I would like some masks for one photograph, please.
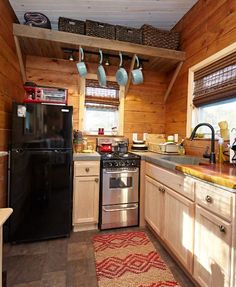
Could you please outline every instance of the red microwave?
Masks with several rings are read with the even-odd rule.
[[[46,87],[40,86],[42,87],[37,86],[33,87],[34,86],[24,86],[25,92],[25,98],[24,102],[44,103],[51,103],[67,105],[68,95],[68,90],[66,89],[54,87]]]

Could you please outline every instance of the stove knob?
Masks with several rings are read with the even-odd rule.
[[[130,166],[130,161],[127,160],[125,164],[127,167]]]
[[[108,164],[109,167],[112,167],[113,165],[112,161],[111,163],[110,161]]]
[[[123,161],[119,164],[123,167],[126,165],[125,161]]]
[[[113,163],[115,167],[118,167],[119,165],[117,161],[116,161]]]
[[[136,166],[136,161],[134,159],[131,164],[132,166]]]

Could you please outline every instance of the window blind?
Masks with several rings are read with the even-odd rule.
[[[116,82],[112,82],[108,81],[107,83],[107,87],[100,87],[98,81],[94,80],[86,80],[85,104],[86,108],[95,109],[106,109],[117,110],[119,106],[120,103],[119,98],[119,86]]]
[[[194,85],[193,104],[198,107],[204,105],[231,98],[236,97],[236,52],[235,52],[199,70],[194,73]]]

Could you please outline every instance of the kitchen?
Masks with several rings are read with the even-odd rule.
[[[128,138],[131,144],[133,133],[138,133],[140,138],[143,133],[172,135],[177,133],[181,139],[191,135],[186,133],[187,118],[189,113],[188,94],[189,69],[200,63],[211,56],[235,44],[236,23],[235,10],[235,1],[198,1],[179,21],[174,29],[181,33],[180,51],[185,52],[185,59],[176,76],[173,85],[164,103],[164,98],[176,71],[179,66],[175,64],[174,69],[167,75],[160,70],[157,63],[153,62],[154,69],[145,69],[146,62],[143,62],[144,83],[140,85],[130,85],[127,93],[122,100],[124,105],[123,115],[123,135]],[[7,1],[1,1],[0,8],[2,17],[0,21],[2,28],[0,33],[2,41],[1,56],[1,71],[0,75],[1,85],[1,151],[7,152],[11,131],[11,114],[13,101],[20,102],[24,99],[25,94],[22,77],[22,68],[17,56],[12,23],[17,21],[11,7]],[[81,116],[79,99],[81,95],[80,82],[75,64],[59,57],[55,57],[54,53],[50,54],[46,45],[45,48],[48,57],[44,55],[44,50],[41,46],[41,55],[32,53],[23,56],[24,70],[27,81],[37,83],[38,85],[60,87],[68,89],[68,105],[72,105],[74,110],[73,117],[73,127],[76,131],[81,129]],[[52,254],[55,253],[54,261],[58,261],[56,270],[58,282],[63,282],[64,275],[62,266],[66,263],[61,261],[57,249],[62,253],[69,252],[71,258],[82,260],[81,256],[86,254],[85,250],[88,246],[84,243],[89,240],[85,235],[79,236],[80,231],[71,235],[71,242],[69,248],[64,241],[58,241],[57,246],[49,247],[51,240],[46,244],[28,244],[29,251],[25,250],[17,251],[17,245],[12,247],[9,262],[13,269],[15,259],[22,254],[29,252],[33,254],[38,254],[39,266],[34,272],[42,275],[43,256],[41,252],[44,248],[45,254],[52,260],[47,264],[53,266]],[[0,157],[1,163],[1,207],[6,207],[7,197],[7,163],[8,157]],[[202,156],[207,144],[205,140],[186,141],[186,154]],[[96,54],[92,63],[86,62],[92,80],[97,71],[98,62]],[[27,278],[27,274],[22,274],[26,277],[16,283],[20,286],[31,286],[28,282],[41,281],[38,277]],[[116,58],[115,65],[107,70],[107,76],[114,77],[119,63]],[[18,273],[26,273],[20,267],[22,260],[28,260],[30,266],[31,257],[19,258]],[[78,273],[82,270],[73,266],[72,259],[69,263],[70,274],[74,271]],[[52,272],[46,272],[44,280],[53,280],[50,276]],[[88,249],[88,256],[91,260],[92,249],[90,245]],[[90,259],[91,277],[95,271]],[[80,248],[75,244],[76,240],[82,243]],[[80,255],[73,254],[73,250],[79,250]],[[89,286],[96,286],[94,280]],[[231,272],[231,276],[235,278],[235,272]],[[41,283],[35,282],[32,286],[36,286]],[[89,284],[83,281],[80,286]],[[60,283],[55,283],[54,286],[61,286]],[[129,71],[130,65],[125,68]],[[231,286],[222,284],[218,286]],[[25,7],[23,10],[28,11]]]

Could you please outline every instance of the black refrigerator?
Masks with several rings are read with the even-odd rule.
[[[69,236],[71,228],[72,188],[72,107],[68,106],[49,105],[29,103],[23,104],[14,103],[12,113],[12,138],[10,150],[9,165],[9,179],[8,206],[13,208],[13,213],[10,218],[8,224],[8,240],[13,243],[32,241]]]

